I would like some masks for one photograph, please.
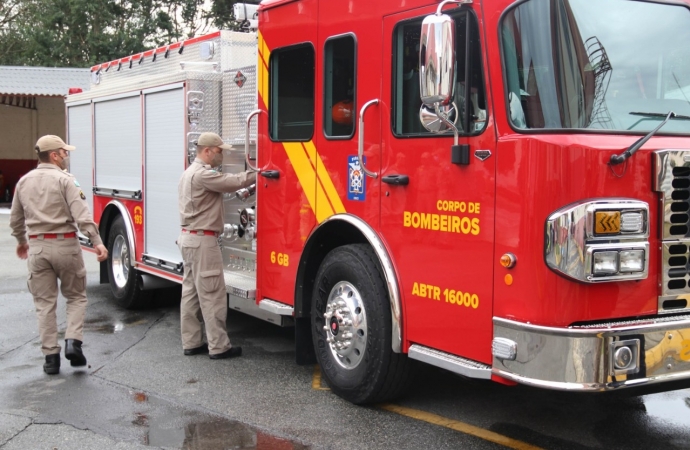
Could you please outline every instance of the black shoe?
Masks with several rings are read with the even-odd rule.
[[[213,354],[209,355],[210,359],[225,359],[234,357],[238,357],[242,355],[242,348],[240,347],[231,347],[230,349],[224,352],[217,354]]]
[[[184,349],[183,353],[184,353],[185,356],[189,356],[208,353],[208,345],[209,344],[205,343],[200,346],[195,348],[188,349]]]
[[[65,356],[70,362],[71,366],[75,367],[86,366],[87,361],[82,351],[82,342],[78,340],[74,339],[66,339]]]
[[[56,354],[45,355],[45,362],[43,368],[45,373],[51,375],[58,374],[60,367],[60,353]]]

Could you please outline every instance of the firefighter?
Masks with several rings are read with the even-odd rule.
[[[67,172],[69,153],[76,148],[68,145],[58,136],[48,135],[39,138],[35,147],[39,161],[37,168],[24,175],[17,184],[11,210],[10,223],[12,234],[18,241],[16,252],[19,258],[28,260],[28,289],[32,293],[38,318],[42,352],[45,356],[44,372],[50,375],[59,373],[61,348],[58,342],[56,311],[59,279],[61,292],[66,299],[67,327],[65,334],[65,356],[74,367],[85,366],[87,362],[82,350],[83,325],[87,301],[85,289],[86,271],[79,241],[76,233],[79,229],[94,245],[98,261],[107,259],[108,252],[101,239],[77,180]]]
[[[222,256],[217,240],[224,227],[223,214],[223,193],[232,192],[255,183],[256,173],[224,174],[215,170],[222,165],[223,151],[231,149],[216,133],[201,133],[197,142],[197,155],[195,160],[186,170],[180,180],[178,189],[180,217],[182,230],[177,242],[182,255],[184,266],[181,306],[181,334],[184,356],[208,353],[211,359],[221,359],[234,357],[242,355],[242,347],[231,345],[226,329],[227,307]],[[201,322],[202,317],[206,330],[207,343],[203,342]]]

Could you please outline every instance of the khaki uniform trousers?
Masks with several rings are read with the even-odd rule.
[[[78,239],[73,238],[45,239],[41,238],[31,238],[29,242],[28,261],[29,276],[27,284],[29,290],[33,296],[38,319],[40,336],[42,345],[41,349],[44,355],[59,354],[61,350],[58,340],[58,333],[56,312],[58,292],[58,278],[60,281],[60,290],[66,299],[67,327],[65,334],[65,339],[75,339],[83,342],[83,326],[87,302],[85,289],[86,285],[86,272],[81,248]]]
[[[227,351],[232,347],[226,330],[227,306],[226,288],[224,280],[222,256],[216,237],[203,235],[181,233],[178,243],[184,262],[184,272],[180,310],[181,314],[181,333],[183,349],[191,349],[203,345],[202,326],[199,319],[201,315],[205,324],[209,354],[217,354]]]

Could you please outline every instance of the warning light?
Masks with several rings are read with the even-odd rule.
[[[340,124],[345,125],[349,125],[353,123],[353,102],[350,100],[345,100],[335,104],[332,108],[332,118],[334,122]]]
[[[83,89],[78,87],[71,87],[73,88],[69,88],[68,93],[70,95],[81,93],[83,92]]]

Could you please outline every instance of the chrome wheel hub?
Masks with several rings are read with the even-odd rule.
[[[124,288],[127,284],[130,267],[129,262],[129,253],[127,244],[125,239],[122,235],[118,235],[113,243],[112,256],[112,271],[115,283],[118,288]]]
[[[355,287],[348,282],[339,282],[334,286],[329,295],[324,316],[325,322],[324,329],[326,333],[326,339],[336,362],[345,369],[353,369],[358,366],[365,354],[367,337],[367,329],[366,314],[361,296]]]

